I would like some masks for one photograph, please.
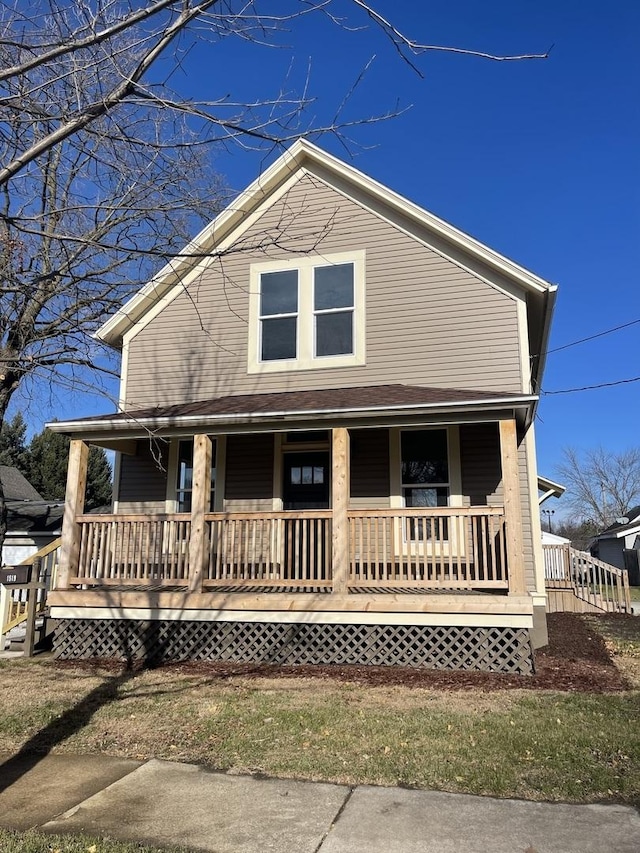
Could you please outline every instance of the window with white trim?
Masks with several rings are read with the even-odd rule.
[[[352,355],[354,351],[354,319],[355,305],[354,282],[354,263],[314,267],[313,272],[314,304],[314,357],[319,358],[341,355]]]
[[[251,268],[250,317],[248,372],[253,373],[357,365],[365,363],[364,251],[320,256],[306,256],[285,261],[254,264]]]
[[[451,488],[449,470],[448,429],[432,429],[430,430],[409,430],[401,432],[401,478],[402,494],[405,507],[424,508],[448,506]],[[448,538],[448,521],[445,517],[424,522],[420,519],[411,519],[408,524],[407,537],[413,539]]]
[[[192,438],[178,441],[176,484],[176,512],[191,512],[193,485],[193,453],[194,443]],[[215,504],[216,467],[216,442],[213,438],[212,443],[211,484],[209,511],[213,511]]]
[[[260,275],[260,359],[264,362],[297,358],[298,324],[298,270],[284,270],[283,271],[265,272]]]

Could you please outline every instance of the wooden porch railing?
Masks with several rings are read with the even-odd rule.
[[[504,510],[500,507],[348,510],[348,564],[347,589],[373,588],[381,592],[404,588],[423,589],[508,589],[507,552]],[[202,574],[202,588],[284,587],[302,590],[332,590],[332,511],[311,510],[302,512],[205,513],[205,563]],[[78,515],[80,541],[78,572],[70,578],[71,585],[189,585],[190,516],[186,514],[159,515]]]
[[[37,619],[45,615],[47,607],[47,592],[54,587],[61,543],[61,539],[57,538],[17,565],[33,565],[33,570],[31,582],[10,587],[0,586],[0,651],[4,650],[4,637],[11,629],[27,622],[27,635],[25,645],[25,655],[30,657],[33,652],[34,628]]]
[[[545,575],[545,585],[548,591],[565,589],[571,591],[575,597],[597,611],[631,613],[628,573],[593,557],[589,553],[576,550],[567,545],[559,545],[543,544]]]
[[[77,576],[70,578],[70,584],[120,584],[128,582],[134,584],[178,584],[186,582],[189,574],[188,552],[191,524],[189,514],[144,515],[97,515],[89,514],[77,517],[80,528],[80,550]]]
[[[205,588],[230,585],[308,587],[330,587],[332,583],[331,550],[331,511],[314,510],[305,512],[267,512],[244,514],[207,514],[205,518],[209,528],[209,560],[204,582]]]
[[[349,510],[350,585],[390,589],[406,587],[434,588],[499,589],[508,587],[504,510],[499,507],[472,507],[468,508],[389,509],[385,510]]]

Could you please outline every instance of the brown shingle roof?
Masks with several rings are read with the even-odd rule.
[[[227,396],[206,400],[161,407],[147,408],[113,415],[97,416],[82,420],[88,424],[108,420],[137,420],[208,416],[240,416],[254,414],[272,415],[280,413],[335,412],[361,410],[365,411],[399,407],[476,403],[499,401],[522,400],[526,395],[504,392],[422,387],[398,384],[334,389],[322,389],[286,392]]]
[[[18,469],[12,466],[0,466],[0,480],[2,484],[3,492],[5,500],[28,501],[41,501],[42,497]]]

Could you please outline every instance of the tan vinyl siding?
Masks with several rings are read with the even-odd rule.
[[[274,448],[274,438],[272,434],[256,435],[231,435],[227,437],[224,508],[228,511],[266,511],[272,509]]]
[[[151,440],[137,440],[137,450],[135,455],[121,455],[118,513],[161,513],[165,511],[166,504],[168,445],[164,442],[158,442]]]
[[[491,506],[502,505],[503,501],[500,448],[498,427],[496,423],[461,425],[459,429],[463,505],[468,506]]]
[[[371,429],[369,430],[351,430],[350,481],[350,507],[354,509],[385,508],[389,506],[390,482],[389,459],[389,431],[385,429]]]
[[[221,259],[212,260],[204,272],[131,339],[129,351],[127,385],[127,408],[178,403],[224,395],[393,383],[517,392],[522,390],[516,301],[427,247],[414,238],[316,178],[305,175],[241,237],[235,249]],[[297,253],[327,254],[365,249],[366,329],[366,365],[257,375],[247,373],[248,303],[250,263],[295,257]]]

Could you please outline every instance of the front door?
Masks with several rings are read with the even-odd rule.
[[[316,452],[289,452],[284,454],[283,509],[290,510],[327,509],[330,505],[329,500],[330,476],[330,454],[326,450]]]

